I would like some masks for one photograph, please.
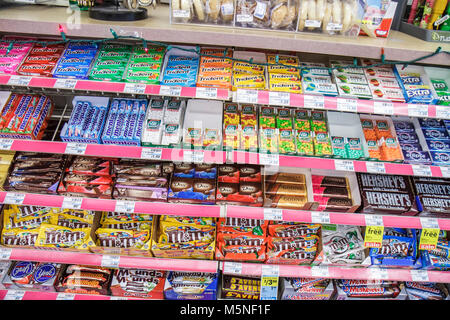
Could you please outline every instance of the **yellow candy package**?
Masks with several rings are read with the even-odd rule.
[[[214,226],[215,224],[215,218],[209,217],[200,217],[180,216],[176,216],[164,215],[160,217],[160,222],[164,222],[179,223],[184,225],[188,224],[189,225],[198,225],[205,226],[203,225]]]
[[[3,217],[3,225],[4,229],[10,229],[19,228],[24,230],[38,228],[41,224],[49,221],[53,214],[49,213],[35,217],[33,216],[25,218],[19,220],[15,219],[16,214],[10,210],[5,210]]]
[[[2,230],[1,239],[1,244],[7,246],[34,246],[39,233],[40,228],[36,228],[34,229],[8,229],[10,230],[4,229]]]
[[[102,226],[104,224],[114,224],[120,222],[131,222],[148,221],[152,221],[153,217],[153,215],[147,214],[127,213],[113,212],[104,212],[102,216],[101,222]]]
[[[58,214],[63,214],[72,216],[73,219],[80,219],[87,222],[92,224],[94,220],[95,214],[95,212],[91,211],[84,210],[66,209],[57,208],[53,208],[53,213]]]
[[[127,230],[132,230],[136,231],[149,230],[151,231],[153,222],[151,221],[146,221],[140,222],[132,221],[130,222],[122,222],[110,223],[102,225],[102,228],[114,229]]]
[[[36,246],[44,247],[65,248],[74,248],[82,250],[88,250],[90,247],[95,245],[90,235],[91,228],[81,228],[75,229],[54,225],[44,223],[41,226],[38,237],[36,241]]]
[[[139,231],[129,230],[121,230],[106,228],[100,228],[96,230],[97,239],[97,245],[104,247],[125,248],[145,249],[150,245],[147,243],[150,239],[150,230],[143,230]]]
[[[50,221],[51,224],[65,227],[74,229],[83,228],[89,228],[93,225],[89,221],[67,214],[55,214],[51,216]]]

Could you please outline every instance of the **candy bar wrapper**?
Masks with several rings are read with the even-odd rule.
[[[448,290],[443,284],[433,283],[408,282],[405,282],[405,289],[407,293],[410,300],[445,300],[448,296]]]
[[[216,195],[216,200],[219,202],[223,202],[239,204],[254,206],[263,206],[263,192],[261,182],[240,182],[239,184],[231,183],[218,183]]]
[[[151,187],[166,188],[168,184],[168,176],[162,177],[154,176],[140,175],[118,174],[116,180],[116,184],[121,185],[132,186]]]
[[[265,202],[265,206],[268,206],[273,208],[292,209],[300,210],[304,209],[308,202],[307,196],[278,195],[266,195]]]
[[[216,300],[216,295],[218,280],[218,275],[214,273],[186,272],[169,272],[166,279],[164,290],[164,298],[170,300],[187,300],[191,299],[202,300]]]
[[[216,258],[220,260],[247,261],[264,261],[266,257],[265,253],[266,249],[266,237],[251,234],[243,235],[244,234],[224,233],[219,232],[217,236]]]
[[[112,270],[106,268],[74,265],[67,265],[55,284],[56,291],[77,294],[82,294],[105,295],[109,294],[109,287],[111,279],[111,274]]]
[[[215,226],[215,218],[205,217],[200,217],[178,216],[172,216],[164,215],[160,217],[160,221],[164,221],[168,222],[177,223],[185,225],[204,225]]]
[[[221,299],[237,299],[256,300],[260,300],[261,278],[255,278],[238,276],[228,275],[222,275],[222,284]]]
[[[150,230],[146,230],[146,229],[138,231],[132,230],[114,229],[104,228],[100,228],[95,231],[97,238],[97,245],[102,247],[115,248],[132,249],[149,250],[151,237]]]
[[[364,243],[359,226],[347,226],[337,225],[335,230],[325,229],[327,228],[322,229],[322,244],[323,250],[326,260],[333,264],[361,264],[364,260],[366,256]]]
[[[38,247],[65,248],[68,248],[80,250],[87,250],[95,244],[91,237],[91,228],[70,229],[65,227],[52,225],[46,223],[42,223],[39,232],[35,245]]]
[[[158,230],[159,234],[158,238],[158,242],[163,244],[168,243],[173,243],[194,242],[200,244],[208,244],[214,241],[215,230],[215,226],[186,225],[164,221],[160,221]]]
[[[149,299],[164,299],[163,293],[166,273],[163,271],[146,270],[132,269],[119,269],[114,271],[110,287],[111,293],[113,296],[142,298]]]
[[[22,229],[9,229],[3,228],[1,235],[1,244],[10,247],[10,246],[27,247],[34,247],[35,243],[39,233],[40,228],[30,229],[26,230]]]
[[[79,196],[99,198],[103,198],[110,199],[112,195],[112,185],[88,185],[76,184],[66,183],[65,181],[61,181],[58,188],[58,193],[61,194],[75,196]]]
[[[345,286],[338,288],[338,292],[339,296],[338,299],[362,299],[366,298],[371,299],[375,298],[380,299],[395,299],[400,296],[401,290],[398,286],[392,286],[386,287],[378,286],[356,287],[352,287]],[[342,295],[345,295],[346,298],[343,298]]]
[[[84,221],[81,221],[81,220],[69,215],[65,215],[61,214],[62,215],[53,215],[50,220],[51,224],[73,229],[91,228],[92,224],[88,222]]]
[[[221,232],[221,228],[228,227],[247,228],[254,229],[252,228],[257,228],[258,232],[254,231],[253,233],[256,235],[265,235],[266,230],[268,225],[268,221],[264,220],[257,219],[235,218],[219,218],[218,221],[218,227]]]
[[[313,186],[324,187],[330,187],[328,186],[337,187],[344,187],[349,188],[349,185],[348,180],[346,177],[334,176],[329,176],[311,175],[312,183]]]
[[[115,184],[113,194],[114,199],[123,200],[130,200],[151,201],[155,200],[156,201],[165,201],[167,198],[167,188],[153,187],[130,185]]]
[[[300,224],[290,225],[284,224],[282,225],[269,225],[268,230],[269,236],[276,237],[290,238],[291,237],[305,237],[319,233],[320,225],[318,224]]]
[[[95,214],[95,212],[91,211],[82,210],[68,209],[52,208],[51,211],[54,215],[61,215],[66,218],[76,219],[80,221],[86,222],[90,224],[92,224],[94,220]]]
[[[15,289],[24,290],[37,290],[45,292],[55,292],[54,284],[61,271],[61,264],[53,263],[45,263],[25,261],[16,261],[12,262],[2,281],[5,288],[11,290]]]
[[[277,172],[277,173],[270,175],[266,175],[265,178],[265,182],[269,184],[298,184],[303,185],[306,183],[306,179],[304,174],[291,173],[285,172]]]
[[[233,183],[239,183],[240,179],[239,177],[240,171],[238,166],[236,165],[231,165],[233,164],[228,165],[224,164],[226,165],[220,165],[218,168],[218,182]]]
[[[268,256],[267,262],[270,263],[295,264],[310,264],[314,259],[317,253],[318,236],[310,236],[305,238],[277,238],[269,237],[267,257]]]
[[[265,193],[267,195],[276,195],[297,196],[306,196],[307,192],[306,187],[306,185],[302,184],[280,184],[276,183],[274,184],[266,184],[266,188]]]
[[[382,248],[371,248],[369,253],[373,264],[394,265],[411,265],[415,263],[416,259],[417,245],[417,241],[415,237],[404,237],[383,235]]]
[[[3,228],[7,229],[12,229],[19,228],[24,230],[31,229],[39,228],[42,223],[49,222],[52,216],[50,212],[44,215],[36,217],[31,217],[23,219],[19,221],[16,220],[13,213],[8,210],[4,210],[3,217]]]
[[[346,198],[350,199],[351,198],[351,194],[348,188],[342,187],[329,186],[321,187],[317,185],[313,185],[313,194],[316,196],[320,197],[337,198]]]

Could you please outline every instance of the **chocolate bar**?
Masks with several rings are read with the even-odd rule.
[[[261,180],[261,168],[260,166],[252,165],[241,165],[239,169],[239,179],[240,181],[251,182],[260,182]]]
[[[395,175],[385,175],[375,174],[361,173],[357,173],[358,182],[360,189],[365,190],[384,192],[390,192],[411,193],[411,186],[409,177],[405,176]]]
[[[265,190],[266,195],[277,195],[296,196],[306,196],[307,192],[306,187],[304,184],[280,184],[276,183],[278,184],[272,184],[267,186],[266,191]]]
[[[314,196],[326,197],[331,198],[351,198],[351,196],[350,192],[347,188],[343,187],[339,187],[331,186],[322,187],[315,185],[313,185],[313,192]]]
[[[352,208],[353,204],[353,203],[352,199],[348,198],[330,197],[325,197],[317,195],[313,195],[313,201],[318,203],[318,207],[313,210],[320,211],[325,211],[346,212]]]
[[[239,183],[240,173],[238,166],[234,165],[220,165],[218,168],[218,182],[237,183]]]
[[[348,182],[346,177],[330,176],[311,175],[313,187],[315,185],[322,187],[331,186],[339,187],[343,187],[348,186]]]
[[[266,183],[273,184],[281,184],[279,183],[288,184],[304,184],[306,183],[305,176],[306,175],[291,173],[280,172],[275,174],[265,176],[265,179]]]
[[[222,282],[222,289],[221,298],[226,299],[242,299],[259,300],[260,294],[260,290],[261,282],[260,278],[242,277],[233,276],[229,275],[223,275]]]
[[[117,184],[114,186],[113,197],[114,199],[123,200],[140,200],[144,201],[157,200],[165,201],[167,198],[167,188],[151,187],[144,186],[128,185]]]
[[[280,195],[276,195],[274,196],[270,195],[265,198],[269,200],[270,206],[271,207],[275,208],[294,209],[302,209],[308,201],[307,197],[305,196],[300,196]]]

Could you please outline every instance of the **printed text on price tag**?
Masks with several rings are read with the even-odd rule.
[[[352,160],[344,160],[336,159],[334,160],[335,166],[335,170],[348,171],[354,171],[354,164]]]
[[[388,271],[386,268],[374,267],[370,267],[368,268],[369,274],[369,279],[384,280],[390,279],[388,277]]]
[[[381,162],[374,162],[368,161],[367,160],[366,165],[367,172],[372,173],[379,173],[383,174],[386,173],[385,164]]]
[[[77,80],[73,79],[66,79],[60,78],[56,80],[53,87],[55,88],[62,89],[74,89],[77,83]]]
[[[74,300],[75,298],[75,294],[71,293],[70,293],[61,292],[57,294],[56,300]]]
[[[197,87],[196,90],[196,98],[205,99],[217,99],[217,88],[211,88],[201,87]]]
[[[161,85],[159,94],[163,96],[180,96],[181,94],[182,87],[180,86],[173,86]]]
[[[428,282],[429,280],[428,274],[427,270],[412,269],[414,270],[410,270],[412,281],[417,282]]]
[[[83,198],[71,197],[64,197],[62,205],[63,210],[64,209],[73,209],[80,210],[82,204]]]
[[[440,167],[441,172],[443,177],[450,178],[450,167],[442,167],[444,166]]]
[[[146,84],[138,83],[126,83],[123,91],[124,93],[137,94],[144,94],[146,89]]]
[[[244,103],[258,103],[258,92],[257,90],[239,89],[238,88],[236,95],[237,102]]]
[[[270,91],[269,94],[269,104],[274,105],[285,105],[289,106],[290,104],[290,93],[286,92],[278,92]]]
[[[365,225],[368,226],[384,226],[383,219],[383,217],[379,215],[370,214],[366,214],[365,217]]]
[[[330,224],[330,217],[329,212],[328,212],[315,211],[311,212],[311,217],[312,223],[325,224]]]
[[[431,168],[429,166],[423,165],[412,165],[413,172],[415,176],[432,176]]]
[[[116,199],[115,212],[132,213],[134,212],[135,208],[135,201],[117,200]]]
[[[0,139],[0,149],[3,150],[11,150],[12,145],[14,141],[14,139]]]
[[[189,150],[184,150],[183,153],[183,161],[189,163],[203,163],[204,161],[204,153],[203,151]]]
[[[18,205],[22,205],[24,201],[25,197],[25,194],[20,193],[8,192],[5,197],[4,202],[4,203],[9,204]]]
[[[413,117],[428,117],[428,105],[420,104],[408,104],[408,116]]]
[[[157,160],[161,160],[162,158],[162,149],[156,148],[149,148],[143,147],[141,153],[141,157],[142,159]]]
[[[311,269],[311,273],[312,277],[324,277],[328,278],[330,276],[328,266],[324,266],[321,265],[317,266],[312,266]]]
[[[315,95],[304,95],[304,106],[305,108],[318,109],[324,109],[325,107],[325,103],[324,98],[323,96]]]
[[[12,248],[0,247],[0,260],[9,260],[11,256],[12,250]]]
[[[259,163],[260,165],[275,166],[279,166],[279,156],[278,154],[274,154],[260,153],[259,156]]]
[[[384,231],[384,227],[382,226],[367,226],[365,230],[364,245],[365,247],[374,248],[381,248],[382,246],[383,237]]]
[[[262,300],[277,300],[277,295],[279,279],[279,266],[273,265],[262,265],[261,281],[260,298]]]
[[[337,109],[338,111],[349,112],[357,112],[358,100],[354,99],[337,98]]]
[[[242,263],[234,262],[224,262],[224,266],[223,273],[226,274],[238,274],[238,275],[242,274]]]
[[[12,75],[8,81],[8,85],[28,86],[32,78],[31,76],[24,76]]]
[[[8,290],[5,296],[4,295],[4,300],[22,300],[25,294],[25,291],[21,290]]]
[[[393,115],[394,113],[394,105],[392,102],[374,101],[374,113],[379,114]]]
[[[72,142],[68,142],[66,146],[65,153],[68,154],[84,155],[86,152],[87,144],[85,143]]]
[[[272,208],[264,208],[264,220],[280,221],[283,220],[283,216],[282,209]]]
[[[101,265],[102,267],[111,268],[118,268],[120,263],[120,256],[118,255],[103,255],[102,258]]]

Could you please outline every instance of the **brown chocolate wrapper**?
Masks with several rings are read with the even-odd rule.
[[[381,192],[375,191],[368,191],[362,190],[361,195],[363,204],[363,208],[361,212],[366,213],[384,213],[391,214],[414,215],[418,213],[415,199],[413,195],[409,193]]]
[[[328,176],[312,175],[311,177],[313,186],[315,185],[323,187],[331,186],[340,187],[348,187],[348,180],[346,177]]]
[[[277,183],[278,184],[282,183],[283,184],[306,184],[306,182],[305,175],[301,174],[289,173],[280,172],[272,175],[266,175],[265,178],[266,183],[271,184]]]
[[[307,192],[306,185],[302,184],[271,184],[266,187],[266,192],[265,190],[266,195],[276,195],[297,196],[306,196]]]
[[[318,211],[343,212],[347,212],[351,209],[353,205],[353,201],[351,199],[347,198],[337,198],[318,196],[314,195],[314,202],[318,202],[318,207],[313,210]]]
[[[357,173],[358,183],[360,190],[366,190],[382,192],[412,193],[412,183],[409,176],[393,175],[370,174],[368,173]]]
[[[266,197],[266,203],[271,206],[270,207],[274,208],[291,209],[302,209],[308,201],[307,197],[305,196],[294,196],[276,195],[274,196],[270,195]]]
[[[261,167],[256,165],[241,165],[239,168],[239,178],[242,183],[242,181],[249,182],[260,182],[261,180]]]
[[[351,193],[347,188],[331,186],[321,187],[316,185],[314,186],[313,187],[313,193],[315,196],[319,196],[333,198],[351,198]]]

